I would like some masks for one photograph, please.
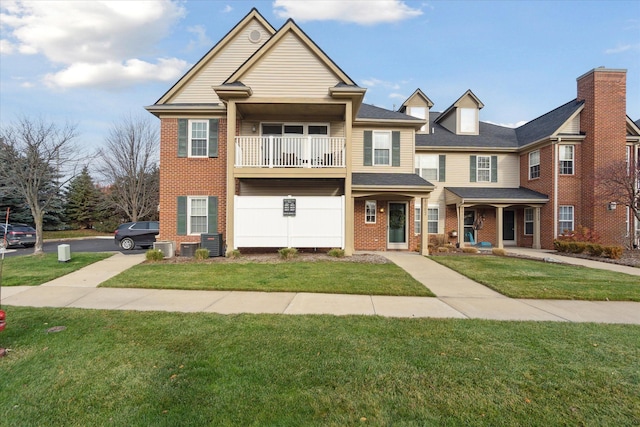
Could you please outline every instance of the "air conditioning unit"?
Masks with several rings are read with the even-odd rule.
[[[224,250],[222,238],[222,234],[201,234],[201,240],[200,247],[209,250],[209,257],[217,257],[224,256]]]
[[[172,258],[174,255],[174,247],[173,242],[167,241],[155,241],[152,248],[158,250],[163,253],[165,259],[168,258]]]

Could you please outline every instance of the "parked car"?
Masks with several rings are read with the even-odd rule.
[[[6,247],[16,246],[21,245],[25,247],[33,247],[36,242],[36,230],[32,227],[26,224],[18,223],[12,224],[0,224],[0,239]]]
[[[159,233],[159,221],[138,221],[136,222],[130,222],[122,224],[116,229],[114,234],[115,244],[120,246],[123,250],[131,250],[138,246],[146,249],[152,246],[156,239],[156,237]]]

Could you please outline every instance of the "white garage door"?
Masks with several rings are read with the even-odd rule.
[[[263,196],[235,196],[234,235],[235,249],[242,247],[271,247],[318,248],[344,248],[344,196],[322,197],[305,196],[301,197]],[[285,216],[284,209],[284,199],[295,199],[295,216]]]

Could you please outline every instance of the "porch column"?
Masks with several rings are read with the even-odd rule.
[[[227,104],[227,150],[226,199],[226,235],[225,235],[227,250],[231,250],[236,249],[234,242],[234,201],[236,188],[235,187],[234,167],[235,163],[235,147],[236,125],[236,102],[230,99]]]
[[[496,219],[497,235],[498,239],[497,246],[499,248],[503,248],[503,208],[502,206],[498,206],[497,208],[496,206]]]
[[[428,245],[429,241],[427,217],[428,203],[428,198],[420,198],[420,207],[421,205],[420,214],[421,218],[420,219],[421,228],[420,241],[420,254],[424,256],[429,256]]]
[[[457,215],[457,220],[458,240],[459,246],[462,247],[464,246],[464,238],[465,240],[464,231],[464,205],[456,205]]]
[[[540,232],[541,228],[540,221],[540,214],[541,210],[540,207],[535,207],[534,210],[533,234],[533,241],[532,245],[533,249],[541,249]]]
[[[352,162],[351,158],[352,154],[352,105],[350,100],[345,105],[345,137],[344,158],[346,170],[345,183],[344,181],[345,203],[345,252],[345,256],[351,256],[354,251],[355,230],[354,219],[354,199],[352,196]]]

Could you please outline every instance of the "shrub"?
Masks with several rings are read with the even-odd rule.
[[[209,250],[204,248],[200,248],[195,251],[195,259],[200,260],[204,260],[209,258]]]
[[[437,252],[440,253],[447,253],[449,252],[449,248],[445,246],[441,246],[437,247]]]
[[[164,255],[160,250],[156,249],[151,249],[147,251],[145,256],[147,261],[161,261],[164,259]]]
[[[448,242],[447,236],[443,234],[430,234],[429,237],[429,245],[433,245],[435,247],[443,246],[447,244]]]
[[[297,256],[298,252],[296,248],[283,248],[277,251],[279,253],[281,258],[284,259],[291,259]]]
[[[462,250],[463,253],[478,253],[478,249],[474,247],[463,247]]]
[[[605,256],[611,259],[619,259],[622,255],[624,250],[623,247],[619,246],[607,246],[603,248]]]
[[[572,241],[568,243],[568,247],[570,253],[579,254],[584,252],[586,248],[586,243],[578,241]]]
[[[226,253],[226,257],[235,259],[240,257],[241,255],[241,254],[240,250],[236,249],[232,250],[230,250]]]
[[[338,258],[340,258],[344,257],[345,253],[343,249],[335,248],[333,248],[327,252],[327,255]]]
[[[586,252],[591,255],[596,256],[601,256],[604,250],[604,249],[600,244],[594,243],[588,243],[586,246],[585,252]]]
[[[492,248],[492,254],[498,256],[506,256],[507,254],[506,250],[503,248]]]

